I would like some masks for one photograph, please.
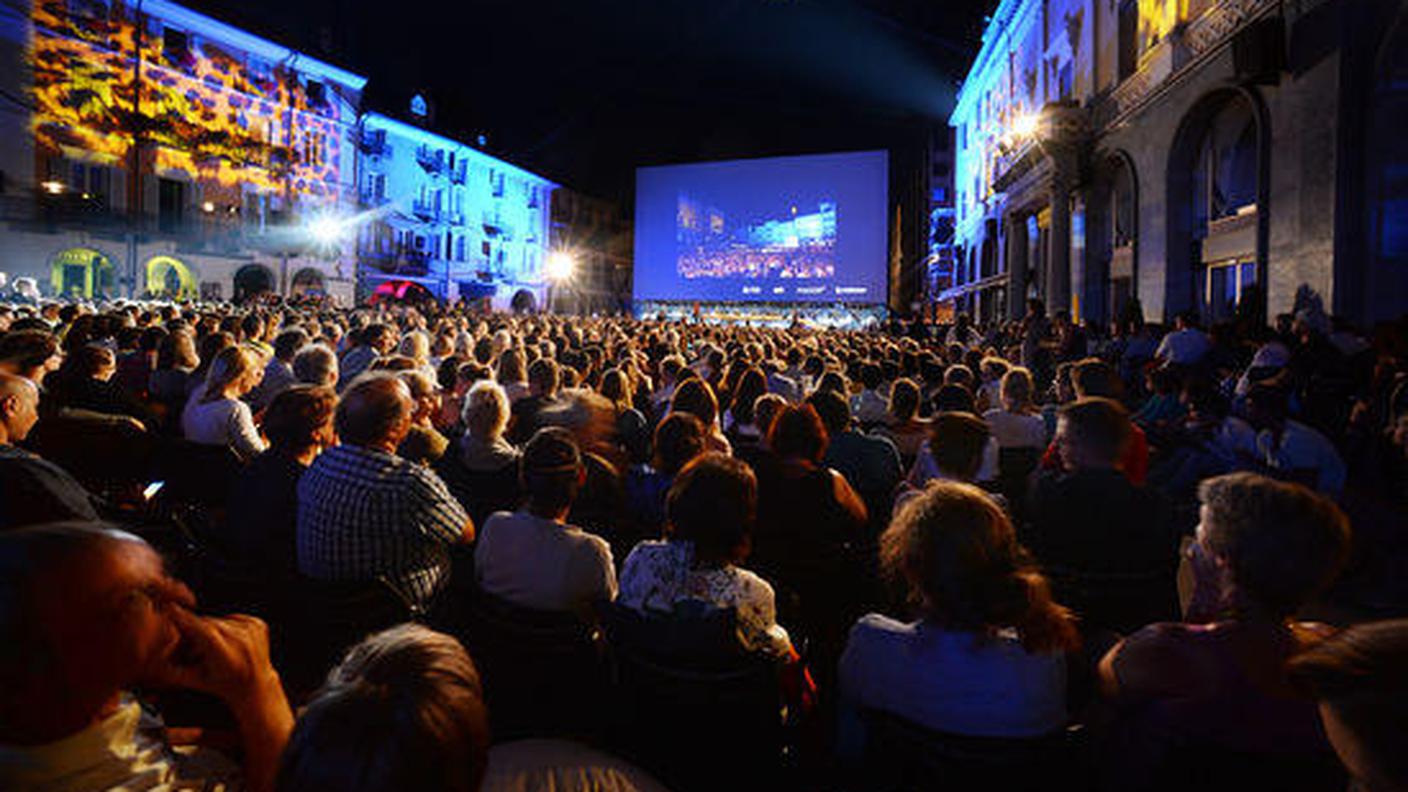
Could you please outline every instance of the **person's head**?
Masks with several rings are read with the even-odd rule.
[[[965,364],[954,364],[947,368],[944,375],[944,384],[947,385],[959,386],[971,392],[974,388],[975,384],[975,378],[972,370]]]
[[[12,444],[24,441],[38,420],[39,389],[34,382],[21,376],[7,373],[0,373],[0,434],[0,444]]]
[[[1007,361],[1001,358],[992,356],[982,358],[979,368],[981,378],[984,383],[998,383],[1011,367]]]
[[[369,374],[358,378],[342,393],[335,415],[337,433],[342,443],[393,452],[409,433],[415,406],[408,386],[397,376],[386,374]]]
[[[417,422],[428,422],[432,416],[438,413],[441,406],[441,393],[438,383],[428,374],[424,371],[419,369],[400,371],[398,374],[407,385],[416,406],[412,419]]]
[[[526,377],[526,366],[523,353],[517,349],[510,348],[504,351],[499,358],[496,376],[498,382],[502,384],[523,383]]]
[[[309,334],[300,328],[294,327],[282,331],[276,336],[273,344],[275,356],[278,360],[291,364],[299,351],[309,343]]]
[[[272,448],[295,456],[328,447],[337,442],[333,421],[338,399],[331,387],[296,384],[282,391],[274,397],[264,413],[263,430]]]
[[[1113,468],[1122,457],[1131,436],[1131,421],[1124,407],[1112,399],[1087,396],[1063,407],[1059,411],[1054,441],[1066,470],[1099,469]]]
[[[972,393],[968,388],[954,384],[945,384],[938,389],[933,398],[933,405],[936,412],[964,412],[971,413],[976,412],[976,403]]]
[[[1348,553],[1350,530],[1348,519],[1332,501],[1305,487],[1241,471],[1205,480],[1199,485],[1200,515],[1196,538],[1222,570],[1223,595],[1230,603],[1278,619],[1289,618],[1314,596],[1324,590],[1336,577]]]
[[[1408,618],[1355,625],[1289,660],[1291,678],[1318,700],[1321,718],[1330,741],[1357,784],[1364,792],[1400,792],[1408,788],[1408,753],[1403,750],[1408,741],[1408,674]]]
[[[1092,397],[1119,398],[1121,386],[1117,372],[1111,365],[1097,358],[1089,358],[1075,363],[1071,370],[1071,381],[1076,398]]]
[[[63,353],[58,339],[54,334],[44,330],[13,330],[0,337],[0,372],[22,376],[41,386],[45,377],[59,368],[63,361]]]
[[[873,362],[868,361],[860,365],[858,373],[858,378],[864,390],[877,390],[884,381],[884,372],[881,366]]]
[[[350,792],[389,792],[412,789],[463,792],[478,791],[486,767],[490,732],[480,679],[472,660],[457,639],[409,622],[370,636],[350,649],[298,719],[282,759],[275,787],[278,792],[317,792],[334,789]]]
[[[757,502],[757,480],[751,469],[742,461],[717,453],[706,453],[695,458],[678,473],[667,495],[667,533],[673,540],[693,542],[696,560],[707,565],[741,563],[748,555]]]
[[[916,383],[908,378],[899,378],[892,384],[889,401],[889,412],[892,419],[898,423],[904,423],[912,420],[917,414],[919,409],[921,396],[920,391]]]
[[[545,398],[552,398],[556,396],[560,381],[560,370],[556,361],[548,358],[539,358],[529,366],[528,375],[530,390],[534,395]]]
[[[825,455],[830,439],[825,427],[817,412],[811,404],[783,406],[774,420],[767,436],[768,447],[781,458],[807,461],[819,465]]]
[[[766,437],[778,414],[789,402],[779,394],[767,393],[758,397],[755,401],[753,410],[754,416],[754,424],[762,437]]]
[[[743,424],[751,424],[754,420],[754,405],[758,397],[766,393],[768,389],[766,377],[761,369],[754,367],[750,367],[740,376],[731,396],[730,410],[736,422]]]
[[[508,398],[502,386],[490,380],[482,380],[472,386],[465,397],[462,416],[468,435],[475,440],[483,442],[492,442],[500,438],[507,426],[510,415],[510,407]]]
[[[1027,414],[1035,411],[1034,400],[1034,384],[1032,376],[1029,370],[1023,367],[1013,367],[1004,374],[1001,381],[1000,391],[1003,408],[1008,412],[1020,414]]]
[[[880,538],[880,563],[885,572],[906,585],[912,603],[926,619],[948,630],[991,636],[1004,629],[1013,627],[1028,652],[1061,652],[1075,648],[1078,638],[1072,614],[1052,600],[1047,582],[1018,543],[1010,519],[989,494],[970,484],[954,482],[934,482],[904,505]]]
[[[371,348],[379,355],[388,355],[396,348],[397,338],[395,331],[391,326],[380,323],[374,323],[367,326],[362,332],[362,343]]]
[[[1040,318],[1045,317],[1046,310],[1042,300],[1035,298],[1029,298],[1027,301],[1027,312],[1029,316]]]
[[[179,370],[190,371],[195,369],[199,364],[200,360],[197,354],[194,335],[187,329],[179,331],[173,331],[161,340],[157,352],[157,368],[161,370]]]
[[[520,465],[522,485],[528,494],[528,508],[536,516],[552,519],[562,519],[568,513],[586,479],[586,472],[578,445],[569,430],[561,427],[545,427],[537,431],[525,446]]]
[[[224,398],[238,399],[256,387],[262,377],[262,369],[256,354],[242,346],[231,346],[220,351],[214,358],[207,373],[204,397],[206,402]]]
[[[654,451],[653,466],[661,474],[672,477],[691,460],[703,453],[708,430],[698,418],[690,413],[672,412],[665,417],[656,428],[654,436]]]
[[[963,481],[973,481],[977,476],[990,433],[987,423],[977,416],[966,412],[943,412],[933,417],[929,429],[929,451],[938,469],[947,477]]]
[[[718,416],[718,402],[711,386],[701,379],[695,377],[679,383],[671,400],[670,411],[687,412],[696,416],[707,426],[712,427]]]
[[[402,338],[399,346],[398,353],[415,361],[418,366],[428,365],[430,354],[430,338],[426,333],[419,331],[414,331],[407,334]]]
[[[631,408],[633,396],[629,378],[624,371],[618,368],[613,368],[606,371],[602,376],[600,387],[600,394],[610,401],[620,410]]]
[[[841,395],[829,390],[819,390],[810,395],[807,399],[807,403],[813,407],[820,418],[829,436],[834,438],[845,432],[850,428],[851,420],[850,408],[847,402]]]
[[[15,529],[0,535],[0,643],[6,650],[0,653],[0,743],[40,744],[68,736],[90,725],[119,692],[148,679],[177,647],[178,634],[168,609],[195,605],[189,590],[166,576],[160,556],[141,539],[100,524],[53,524]]]
[[[95,344],[89,344],[74,349],[67,358],[63,366],[63,374],[79,379],[92,379],[106,382],[115,374],[117,367],[116,355],[111,349]]]
[[[666,384],[672,384],[677,381],[680,373],[686,366],[684,359],[678,355],[668,355],[660,362],[660,371],[662,378]]]
[[[291,363],[295,379],[300,383],[322,386],[335,386],[339,376],[339,367],[336,354],[328,347],[321,344],[310,344],[298,350]]]
[[[263,339],[265,324],[263,317],[257,313],[252,312],[245,315],[240,319],[239,324],[240,335],[241,339],[249,341],[258,341]]]

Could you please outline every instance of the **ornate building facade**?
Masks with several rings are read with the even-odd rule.
[[[353,195],[357,117],[364,78],[164,0],[34,0],[0,7],[0,141],[0,259],[9,274],[34,276],[48,293],[84,297],[155,294],[183,297],[229,297],[257,291],[325,291],[343,299],[351,298],[355,264],[349,253],[311,239],[304,229],[311,218],[339,211]]]
[[[1404,109],[1404,1],[1388,0],[1001,0],[950,119],[956,133],[957,257],[955,284],[942,296],[983,319],[1021,316],[1030,296],[1086,320],[1109,321],[1138,308],[1153,321],[1191,310],[1214,322],[1240,311],[1256,316],[1275,315],[1315,300],[1337,315],[1371,322],[1397,314],[1408,291],[1408,185],[1400,174],[1406,145],[1390,131]]]

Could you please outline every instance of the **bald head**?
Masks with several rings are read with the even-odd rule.
[[[409,388],[402,379],[392,375],[372,375],[357,380],[342,394],[335,416],[337,432],[342,442],[359,446],[394,451],[409,431],[414,405]]]
[[[6,373],[0,373],[0,444],[10,444],[24,441],[38,419],[37,409],[39,400],[38,387],[31,381],[23,377]]]

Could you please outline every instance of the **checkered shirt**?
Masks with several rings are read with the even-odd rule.
[[[339,445],[321,454],[301,477],[298,486],[297,547],[299,572],[312,579],[326,581],[371,580],[383,574],[418,605],[426,606],[448,578],[450,567],[449,545],[459,541],[469,517],[441,480],[433,471],[386,452],[350,445]]]

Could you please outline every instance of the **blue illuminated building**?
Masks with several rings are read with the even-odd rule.
[[[817,211],[805,214],[797,214],[796,207],[792,207],[792,217],[783,220],[771,219],[749,226],[745,233],[748,244],[753,247],[785,249],[812,246],[828,246],[834,242],[836,234],[836,205],[834,201],[823,201],[818,204]]]
[[[360,289],[365,296],[388,282],[409,281],[422,285],[437,297],[450,300],[490,298],[495,305],[506,306],[516,292],[525,288],[541,299],[545,284],[543,269],[549,249],[549,212],[553,182],[491,156],[467,144],[374,112],[362,117],[359,132],[358,200],[366,219],[360,223],[357,237]]]

